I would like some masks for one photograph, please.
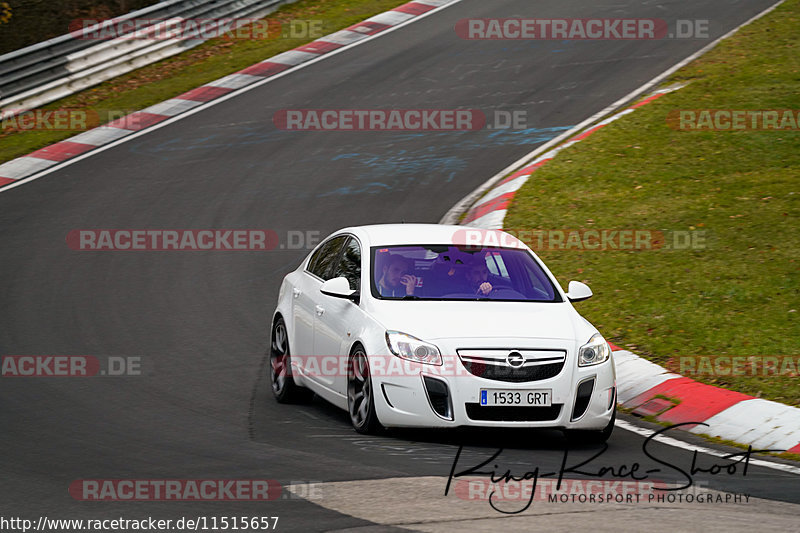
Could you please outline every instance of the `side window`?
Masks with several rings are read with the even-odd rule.
[[[351,290],[360,290],[361,270],[361,254],[360,247],[357,240],[351,237],[345,246],[341,259],[336,269],[334,277],[342,276],[348,279]]]
[[[344,242],[347,236],[339,236],[326,242],[312,255],[307,268],[308,271],[322,279],[327,280],[333,277],[331,274],[333,265],[338,258],[339,253]]]

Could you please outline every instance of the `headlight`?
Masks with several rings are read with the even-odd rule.
[[[395,331],[386,331],[386,342],[391,352],[398,357],[423,364],[441,365],[442,361],[440,353],[437,347],[407,334]]]
[[[588,343],[581,347],[578,352],[578,366],[589,366],[599,364],[605,362],[610,357],[611,351],[609,346],[601,335],[598,333],[591,337]]]

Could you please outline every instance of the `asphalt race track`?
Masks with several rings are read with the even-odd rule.
[[[597,3],[584,1],[465,0],[435,14],[302,69],[0,195],[0,354],[142,357],[143,376],[74,379],[3,378],[0,384],[0,500],[4,516],[79,518],[215,516],[279,516],[283,531],[393,530],[372,516],[383,507],[414,515],[396,478],[418,478],[420,490],[431,486],[441,493],[459,444],[465,444],[464,466],[505,447],[500,466],[522,473],[534,467],[558,469],[562,436],[555,432],[396,432],[374,438],[353,433],[347,415],[318,400],[304,406],[280,406],[272,400],[264,367],[270,320],[281,278],[308,252],[302,248],[266,252],[81,252],[68,249],[64,237],[73,229],[143,229],[268,228],[284,239],[289,230],[327,234],[343,226],[384,222],[436,222],[459,199],[516,159],[613,102],[772,4],[772,0],[632,1]],[[710,489],[747,494],[760,500],[703,509],[648,505],[630,506],[616,513],[590,507],[552,507],[535,522],[555,530],[587,525],[598,529],[661,527],[677,530],[797,529],[800,519],[800,476],[751,464],[746,475],[695,475],[695,481]],[[295,108],[338,109],[472,109],[528,112],[528,131],[488,130],[455,133],[285,132],[271,122],[276,111]],[[472,17],[607,18],[709,19],[710,39],[632,41],[466,41],[452,30],[459,19]],[[267,478],[284,483],[322,482],[322,500],[285,497],[269,503],[79,502],[66,489],[76,479],[144,479]],[[617,428],[599,465],[654,463],[642,455],[643,437]],[[535,508],[512,519],[484,506],[486,529],[531,528]],[[651,448],[662,460],[689,468],[693,452],[656,443]],[[414,528],[470,529],[453,495],[451,516]],[[376,480],[374,485],[327,485],[353,480]],[[585,458],[597,451],[587,447],[573,453]],[[701,454],[700,461],[710,466],[715,459]],[[674,471],[661,479],[680,480]]]

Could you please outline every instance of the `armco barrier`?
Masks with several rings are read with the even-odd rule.
[[[124,37],[102,41],[83,39],[78,35],[69,33],[64,35],[0,56],[0,113],[4,116],[15,115],[25,110],[40,106],[75,93],[91,86],[202,44],[207,39],[128,39]],[[87,33],[128,20],[154,20],[153,30],[159,21],[195,18],[213,19],[228,18],[240,19],[261,17],[294,0],[168,0],[85,29]]]

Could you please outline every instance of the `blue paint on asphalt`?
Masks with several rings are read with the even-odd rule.
[[[323,169],[336,165],[347,165],[347,171],[354,179],[354,183],[344,187],[332,182],[331,189],[310,191],[299,189],[283,192],[291,197],[317,198],[363,194],[379,194],[387,191],[410,190],[414,187],[434,182],[449,183],[467,171],[470,158],[491,148],[514,146],[534,146],[546,142],[573,126],[567,125],[547,128],[505,129],[484,129],[476,131],[452,132],[337,132],[338,135],[350,135],[353,143],[334,154],[322,149],[310,151],[305,159],[317,168]],[[231,137],[220,132],[205,133],[195,136],[178,137],[159,144],[129,145],[132,150],[165,160],[171,160],[179,153],[192,152],[195,157],[214,157],[217,150],[244,145],[261,144],[268,151],[267,145],[277,140],[286,141],[286,135],[297,135],[299,139],[307,135],[326,136],[328,132],[290,132],[266,129],[262,123],[229,125],[239,130],[235,143],[219,142]],[[273,165],[266,156],[263,160],[240,162],[240,167],[267,170]],[[290,174],[292,169],[285,169],[284,174]],[[458,142],[451,142],[455,135]]]
[[[432,179],[441,180],[442,175],[446,176],[445,182],[449,183],[467,169],[467,160],[459,155],[454,155],[452,145],[435,141],[438,137],[455,134],[447,131],[446,133],[420,133],[380,134],[379,140],[361,148],[381,148],[380,153],[358,152],[339,154],[331,158],[330,162],[347,160],[352,167],[351,173],[358,184],[315,193],[317,198],[359,194],[376,194],[389,190],[405,190],[417,185],[430,183]],[[519,130],[504,129],[454,133],[464,137],[463,142],[457,145],[458,152],[468,154],[494,146],[523,145],[534,145],[543,143],[573,127],[569,125],[549,128],[531,128]],[[417,140],[423,136],[431,141],[422,149],[397,149],[404,141]],[[442,154],[442,145],[448,146],[446,154]],[[376,176],[382,180],[376,182]]]

